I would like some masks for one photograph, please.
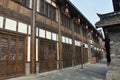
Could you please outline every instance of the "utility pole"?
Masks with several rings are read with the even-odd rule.
[[[32,8],[33,8],[32,12],[31,25],[31,35],[30,48],[30,73],[33,74],[36,72],[36,50],[35,52],[36,48],[36,44],[35,35],[36,30],[35,32],[36,28],[35,27],[36,13],[36,0],[32,0]]]

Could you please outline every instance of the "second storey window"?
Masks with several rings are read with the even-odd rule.
[[[74,32],[80,33],[80,25],[76,23],[74,23]]]
[[[40,8],[39,12],[43,15],[55,21],[56,19],[56,8],[54,7],[49,3],[44,1],[45,0],[40,0]]]
[[[63,13],[61,15],[61,24],[66,27],[70,29],[71,29],[70,24],[71,19]]]
[[[24,6],[29,7],[30,0],[12,0]]]

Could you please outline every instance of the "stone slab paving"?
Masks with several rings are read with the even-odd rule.
[[[19,78],[7,79],[10,80],[105,80],[107,69],[107,68],[106,64],[100,64],[96,63],[98,64],[86,64],[84,65],[84,69],[81,69],[80,66],[79,66],[68,68],[62,70],[58,70],[58,71],[47,74],[42,75],[40,74],[28,76],[23,77]]]

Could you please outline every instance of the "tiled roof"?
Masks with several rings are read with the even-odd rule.
[[[120,24],[120,12],[115,12],[111,13],[101,15],[99,14],[97,15],[100,17],[100,21],[95,24],[97,27],[103,27],[107,26],[112,25]]]

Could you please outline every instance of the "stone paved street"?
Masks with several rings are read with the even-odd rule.
[[[27,76],[19,78],[9,79],[10,80],[105,80],[106,72],[107,72],[107,68],[106,64],[102,62],[103,63],[92,64],[88,63],[84,65],[84,69],[81,69],[80,66],[74,67],[69,68],[57,71],[52,72],[50,73],[40,74],[29,76]]]

